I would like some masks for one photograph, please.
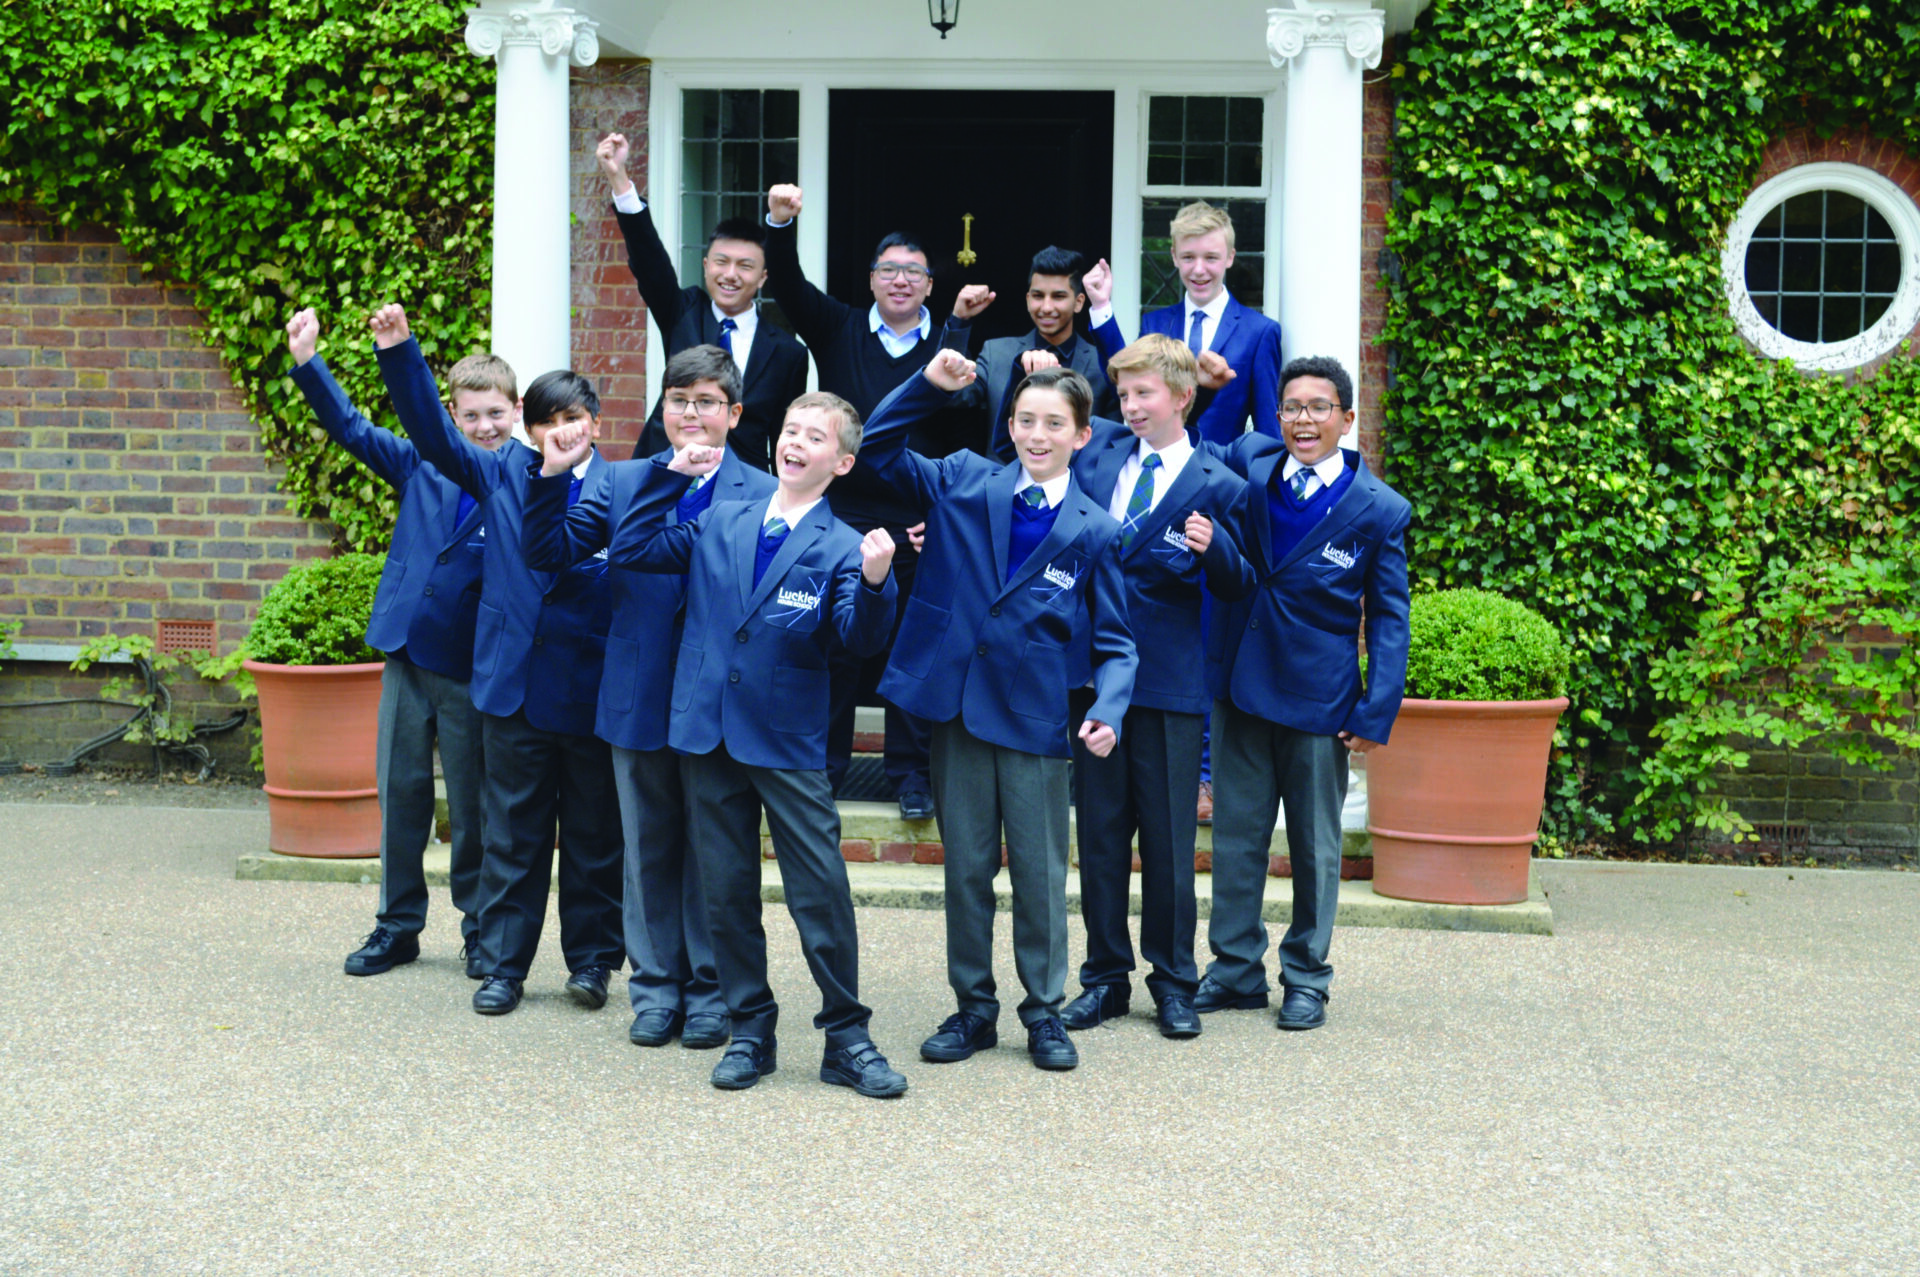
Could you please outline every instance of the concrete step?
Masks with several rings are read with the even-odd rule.
[[[1368,881],[1342,881],[1336,925],[1551,935],[1553,931],[1552,909],[1535,876],[1531,876],[1526,902],[1499,906],[1455,906],[1395,900],[1376,894]],[[846,866],[856,906],[937,910],[944,908],[944,874],[939,866],[910,863],[850,863]],[[378,860],[323,860],[282,856],[272,853],[244,853],[237,859],[237,879],[371,884],[380,880]],[[1291,885],[1281,879],[1268,878],[1262,916],[1270,924],[1287,924],[1291,915]],[[447,884],[449,848],[434,844],[426,855],[426,875],[430,886]],[[766,860],[762,869],[762,899],[771,904],[785,900],[777,862]],[[1198,916],[1210,917],[1211,880],[1203,873],[1196,880]],[[996,903],[1002,912],[1010,910],[1011,886],[1004,870],[995,880]],[[1078,873],[1070,870],[1066,887],[1069,913],[1079,913],[1080,898]],[[1130,892],[1130,913],[1140,912],[1140,877],[1135,874]]]

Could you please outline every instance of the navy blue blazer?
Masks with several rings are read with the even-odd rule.
[[[1191,425],[1200,439],[1226,444],[1242,434],[1250,412],[1254,431],[1278,439],[1280,431],[1277,418],[1282,360],[1282,332],[1278,322],[1230,297],[1207,349],[1221,354],[1237,375],[1222,388]],[[1142,319],[1142,334],[1161,333],[1185,343],[1184,300],[1149,313]]]
[[[481,595],[485,506],[477,502],[465,520],[456,520],[461,489],[420,456],[414,445],[390,431],[375,426],[353,407],[321,358],[315,357],[290,374],[326,432],[399,494],[399,511],[365,635],[369,646],[463,683],[471,677],[476,614]],[[467,450],[486,455],[461,439]]]
[[[986,341],[976,359],[977,379],[955,396],[952,406],[976,417],[976,426],[966,446],[1009,462],[1016,457],[1006,425],[1010,407],[1005,398],[1018,380],[1015,372],[1024,353],[1037,350],[1059,353],[1034,328],[1023,337],[994,338]],[[1104,371],[1108,359],[1099,340],[1080,335],[1065,366],[1084,375],[1094,392],[1094,414],[1111,417],[1118,414],[1117,396]],[[966,353],[971,339],[970,323],[949,318],[942,332],[942,345]]]
[[[1233,539],[1247,523],[1251,507],[1249,483],[1215,454],[1196,449],[1162,498],[1120,553],[1129,622],[1139,657],[1131,704],[1183,714],[1209,715],[1212,702],[1204,661],[1203,608],[1206,593],[1221,601],[1243,598],[1255,585],[1252,568]],[[1099,507],[1110,509],[1123,467],[1138,447],[1138,437],[1122,423],[1095,418],[1093,440],[1074,457],[1075,484]],[[1197,511],[1213,520],[1216,530],[1206,553],[1197,556],[1186,546],[1184,531],[1187,517]]]
[[[698,344],[719,345],[720,330],[710,297],[701,286],[681,287],[671,258],[654,225],[647,205],[637,214],[615,212],[627,250],[629,267],[645,305],[665,341],[668,359]],[[769,471],[771,442],[778,437],[790,402],[807,391],[808,352],[793,336],[764,319],[758,324],[744,365],[741,421],[729,437],[729,447],[758,470]],[[662,421],[661,395],[657,395],[635,454],[648,457],[669,447]]]
[[[961,717],[968,731],[982,741],[1043,756],[1070,758],[1069,688],[1084,684],[1090,660],[1097,699],[1087,716],[1120,731],[1132,694],[1137,665],[1117,542],[1118,525],[1070,480],[1053,527],[1021,567],[1009,574],[1007,567],[1014,491],[1022,469],[964,451],[934,462],[903,447],[909,425],[948,404],[952,397],[917,374],[883,400],[867,422],[859,460],[911,501],[927,518],[925,548],[879,692],[898,708],[938,723]]]
[[[898,587],[891,573],[882,587],[871,587],[862,579],[861,535],[834,517],[826,500],[819,501],[790,531],[755,587],[753,570],[767,499],[718,502],[689,524],[666,522],[692,480],[667,468],[669,453],[643,463],[636,498],[617,518],[610,557],[616,567],[686,576],[686,615],[673,675],[669,743],[682,753],[705,754],[724,745],[736,762],[787,771],[825,769],[830,708],[829,656],[836,642],[859,657],[871,656],[886,647],[895,614]],[[564,496],[539,492],[544,511]],[[535,481],[535,488],[559,488],[557,478]]]
[[[686,588],[686,577],[618,570],[607,574],[612,604],[594,731],[599,738],[626,749],[652,751],[668,748],[674,658],[680,639]],[[542,571],[561,571],[606,550],[611,564],[638,548],[624,543],[609,549],[622,516],[641,499],[641,487],[655,468],[650,459],[610,463],[611,482],[586,491],[572,508],[566,507],[564,485],[531,485],[522,537],[529,566]],[[779,485],[772,475],[752,468],[729,449],[709,482],[714,487],[713,504],[739,500],[767,500]],[[666,523],[678,523],[677,511],[667,508]]]
[[[523,709],[530,724],[543,730],[580,736],[592,735],[610,615],[610,596],[604,555],[557,573],[536,571],[526,563],[521,541],[528,488],[542,465],[539,453],[514,440],[492,454],[468,446],[440,405],[434,381],[415,340],[376,352],[381,372],[399,416],[422,455],[485,506],[488,532],[476,629],[471,693],[476,708],[494,716],[509,716]],[[595,453],[584,479],[582,498],[611,483],[611,467]]]
[[[1357,451],[1343,451],[1355,477],[1316,528],[1276,562],[1265,493],[1288,454],[1280,441],[1252,435],[1217,453],[1248,480],[1251,507],[1241,538],[1259,585],[1247,597],[1215,610],[1208,637],[1208,674],[1215,695],[1260,718],[1321,736],[1347,731],[1368,740],[1386,744],[1404,693],[1409,640],[1407,563],[1403,538],[1412,514],[1408,502],[1369,471]],[[1357,657],[1363,605],[1368,666],[1364,687]]]

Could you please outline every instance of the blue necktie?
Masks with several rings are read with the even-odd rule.
[[[1037,510],[1045,510],[1048,505],[1046,495],[1042,486],[1036,483],[1029,486],[1021,491],[1020,498],[1030,507]]]
[[[778,542],[784,539],[790,530],[788,524],[778,516],[771,516],[764,525],[762,535],[770,542]]]
[[[1304,466],[1295,473],[1289,481],[1291,485],[1294,497],[1298,500],[1304,501],[1316,473],[1312,468]]]
[[[1147,516],[1151,507],[1156,472],[1163,462],[1157,453],[1150,452],[1141,462],[1141,470],[1125,510],[1125,517],[1121,532],[1122,548],[1129,548],[1139,529],[1140,524]]]
[[[1203,326],[1205,322],[1206,316],[1204,311],[1196,310],[1193,314],[1187,341],[1190,350],[1196,357],[1204,351],[1203,334]]]
[[[734,353],[732,342],[732,334],[739,328],[733,317],[726,317],[721,320],[720,329],[719,344],[731,357]]]

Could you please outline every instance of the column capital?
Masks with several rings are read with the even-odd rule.
[[[1347,0],[1321,0],[1321,4],[1306,0],[1295,0],[1295,8],[1269,8],[1268,46],[1272,65],[1283,68],[1310,46],[1344,48],[1348,55],[1370,70],[1380,64],[1384,40],[1384,13],[1368,4]]]
[[[551,0],[535,0],[527,4],[470,9],[465,34],[465,45],[475,57],[496,58],[504,45],[534,45],[550,57],[566,56],[573,66],[588,67],[597,61],[599,50],[595,21],[571,9],[553,7]]]

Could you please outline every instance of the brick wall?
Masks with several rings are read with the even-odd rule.
[[[1387,215],[1392,203],[1393,96],[1387,74],[1393,62],[1396,44],[1390,41],[1379,69],[1368,73],[1363,105],[1363,201],[1361,333],[1357,423],[1361,450],[1369,466],[1382,473],[1381,438],[1384,396],[1388,376],[1387,347],[1381,340],[1386,308],[1385,236]]]
[[[330,554],[330,526],[291,515],[251,420],[201,332],[201,320],[186,291],[149,277],[112,234],[98,227],[60,228],[21,208],[0,208],[0,617],[24,623],[17,641],[72,644],[106,632],[153,635],[163,617],[213,622],[222,652],[241,640],[261,596],[294,562]],[[0,740],[18,757],[49,758],[126,714],[95,705],[0,711]],[[0,671],[0,702],[89,694],[98,680],[67,675],[61,666],[9,661]],[[174,689],[188,702],[208,697],[189,676]]]
[[[645,61],[604,61],[572,72],[571,94],[572,240],[573,368],[593,381],[602,403],[603,453],[618,460],[630,456],[650,409],[645,381],[649,320],[626,262],[625,249],[594,152],[600,138],[611,132],[623,132],[633,146],[628,169],[644,197],[648,166],[648,109],[649,67]]]

